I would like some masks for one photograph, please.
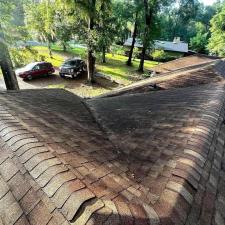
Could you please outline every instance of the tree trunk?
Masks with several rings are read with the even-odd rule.
[[[67,50],[66,44],[63,42],[63,51],[66,52]]]
[[[103,46],[102,51],[102,63],[106,63],[106,50],[105,46]]]
[[[48,46],[49,54],[50,58],[53,58],[52,52],[51,45],[50,41],[48,41]]]
[[[19,87],[15,73],[13,69],[13,67],[9,52],[7,45],[4,42],[4,36],[3,32],[1,28],[1,23],[0,25],[0,64],[4,79],[7,90],[19,90]]]
[[[138,13],[136,13],[135,22],[133,35],[132,38],[133,36],[131,48],[129,52],[129,57],[127,63],[128,66],[131,66],[132,64],[133,50],[134,50],[137,34],[137,21]]]
[[[152,7],[149,7],[148,2],[148,0],[144,0],[145,14],[145,29],[144,34],[143,47],[142,51],[141,58],[138,71],[143,73],[144,71],[144,66],[145,56],[148,45],[149,37],[149,33],[151,29],[151,25],[153,16],[153,11]]]
[[[145,59],[146,49],[147,48],[143,47],[141,57],[139,66],[138,71],[139,72],[143,73],[144,71],[144,65]]]
[[[95,67],[95,56],[94,58],[92,50],[88,50],[88,58],[87,62],[88,76],[88,80],[87,78],[88,83],[93,83],[94,79]]]
[[[94,79],[95,67],[95,56],[94,58],[92,46],[88,46],[88,56],[87,63],[88,77],[87,81],[90,83],[93,83]],[[88,25],[89,31],[92,31],[94,28],[94,20],[93,16],[90,16],[89,20],[89,24]]]

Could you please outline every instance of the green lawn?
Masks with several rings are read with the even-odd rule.
[[[133,65],[134,66],[130,67],[126,65],[127,57],[121,55],[117,55],[107,54],[106,57],[107,62],[105,63],[101,63],[99,58],[98,60],[97,58],[96,68],[98,72],[106,74],[111,76],[113,80],[117,82],[125,85],[130,83],[142,77],[142,74],[139,74],[137,71],[139,63],[139,60],[137,60],[133,61]],[[36,50],[38,50],[39,54],[43,55],[47,61],[51,62],[54,66],[58,67],[62,64],[65,59],[70,58],[75,56],[77,57],[81,57],[82,59],[86,59],[86,49],[82,48],[71,48],[66,51],[68,52],[63,52],[62,48],[56,45],[55,44],[52,48],[54,53],[52,58],[49,57],[47,48],[45,47],[35,47]],[[145,69],[148,70],[157,65],[158,63],[159,62],[151,61],[145,61]]]
[[[65,56],[59,52],[59,53],[54,51],[53,56],[53,58],[51,58],[49,57],[49,53],[47,47],[41,46],[37,46],[39,47],[34,47],[35,51],[36,49],[40,55],[44,57],[46,61],[51,62],[55,67],[59,67],[65,60]]]
[[[125,84],[130,83],[134,80],[133,79],[140,77],[141,76],[143,76],[137,72],[137,71],[139,64],[139,60],[137,60],[133,61],[133,65],[134,66],[130,67],[126,65],[127,57],[120,55],[116,55],[108,54],[106,55],[107,61],[107,63],[98,63],[97,66],[97,70],[105,74],[111,75],[116,81],[124,82]],[[145,61],[145,69],[148,70],[157,65],[159,63],[152,61]]]

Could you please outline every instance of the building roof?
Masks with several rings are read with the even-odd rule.
[[[135,46],[135,47],[140,48],[144,47],[143,46],[143,45],[140,39],[136,39]],[[132,38],[129,38],[125,41],[124,46],[126,46],[130,47],[132,44]]]
[[[0,92],[0,224],[33,225],[66,225],[73,224],[82,225],[119,224],[123,225],[132,224],[154,225],[191,224],[224,224],[225,195],[224,191],[225,181],[224,153],[225,125],[225,91],[224,82],[212,79],[211,83],[179,88],[172,88],[164,91],[140,93],[84,100],[64,90],[54,89],[31,90]],[[219,73],[224,71],[224,65],[222,61],[217,67]]]
[[[188,43],[183,42],[179,41],[181,42],[173,42],[165,41],[155,40],[154,43],[154,47],[157,49],[162,49],[166,51],[171,51],[184,53],[188,53]]]
[[[157,49],[162,49],[166,51],[172,51],[176,52],[187,53],[188,51],[188,43],[183,42],[179,41],[178,42],[174,41],[174,42],[165,41],[155,40],[154,43],[154,48]],[[140,48],[144,47],[140,39],[136,39],[135,47]],[[132,44],[132,38],[129,38],[125,41],[124,46],[129,46],[129,48]]]
[[[211,62],[213,62],[219,59],[218,57],[214,57],[206,55],[198,54],[194,54],[194,55],[183,57],[180,58],[175,60],[169,61],[170,62],[160,64],[152,68],[151,70],[156,72],[159,73],[166,73],[176,71],[180,69],[182,70],[186,70],[186,69],[195,67],[196,65],[197,67],[200,65],[206,65]]]

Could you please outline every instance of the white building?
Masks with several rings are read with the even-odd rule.
[[[188,43],[187,43],[180,41],[180,38],[175,38],[173,42],[165,41],[155,40],[154,43],[154,48],[157,49],[161,49],[165,51],[175,52],[184,53],[188,53],[189,49],[188,47]],[[136,39],[135,47],[140,48],[144,47],[140,39]],[[132,38],[128,38],[124,44],[124,46],[130,47],[132,44]]]

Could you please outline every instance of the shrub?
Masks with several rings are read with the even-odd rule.
[[[38,51],[27,47],[23,48],[11,48],[10,51],[11,56],[14,66],[15,67],[17,68],[23,66],[32,62],[33,61],[44,61],[45,59],[45,57],[41,55],[38,54]]]
[[[136,58],[137,60],[140,54],[140,52],[138,48],[136,46],[133,51],[133,58],[134,62]]]
[[[166,55],[166,54],[164,50],[156,50],[151,54],[153,58],[153,60],[163,62],[161,61],[165,61],[167,56]]]
[[[110,52],[111,52],[113,56],[115,54],[120,55],[125,55],[125,50],[123,46],[116,45],[112,45],[110,48]]]
[[[163,50],[155,50],[151,53],[151,58],[152,56],[153,60],[160,62],[165,62],[177,59],[183,56],[183,54],[182,53],[170,52],[166,52]]]

